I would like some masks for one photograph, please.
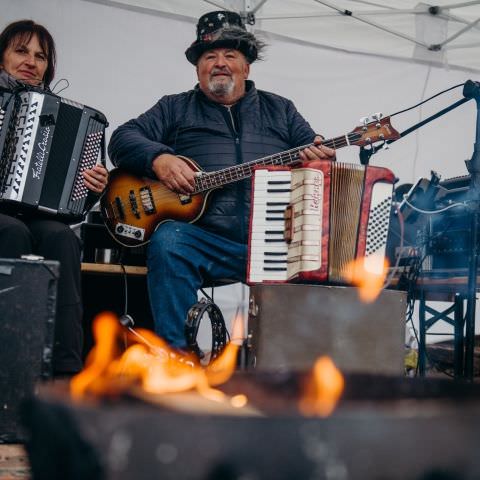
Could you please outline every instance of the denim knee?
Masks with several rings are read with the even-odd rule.
[[[154,267],[160,264],[165,265],[180,253],[179,250],[179,244],[181,244],[182,232],[185,226],[184,223],[172,221],[168,221],[160,225],[154,233],[148,246],[147,255],[149,267]]]

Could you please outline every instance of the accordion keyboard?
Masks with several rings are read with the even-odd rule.
[[[252,200],[252,212],[250,224],[250,240],[249,277],[251,282],[266,281],[280,281],[286,279],[287,265],[287,254],[288,248],[284,236],[284,212],[290,201],[291,172],[287,170],[272,170],[260,169],[255,172],[254,179],[254,192]]]

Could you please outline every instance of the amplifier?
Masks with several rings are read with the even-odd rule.
[[[406,292],[383,290],[375,302],[368,304],[359,301],[357,289],[352,287],[290,284],[271,285],[255,285],[250,288],[250,300],[248,326],[251,349],[248,362],[260,370],[281,371],[310,368],[318,356],[329,355],[341,371],[361,373],[403,375],[404,363]]]
[[[93,210],[88,213],[85,221],[80,227],[80,235],[83,245],[83,255],[82,262],[94,263],[98,261],[97,254],[100,250],[110,250],[115,261],[111,263],[122,264],[132,266],[146,266],[146,254],[147,246],[143,245],[129,248],[125,248],[115,240],[109,232],[102,219],[99,211]]]
[[[41,379],[45,379],[51,377],[55,313],[56,309],[57,284],[59,273],[59,261],[37,261],[10,259],[0,259],[0,307],[2,322],[0,333],[0,443],[12,443],[24,440],[18,416],[18,409],[24,399],[30,396],[35,390],[35,384]]]

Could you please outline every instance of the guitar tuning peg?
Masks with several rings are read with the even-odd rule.
[[[378,112],[372,115],[372,116],[374,120],[378,121],[382,119],[383,118],[383,114],[380,112]]]
[[[369,117],[361,117],[360,119],[360,123],[364,125],[368,125],[367,124],[369,121]]]
[[[383,143],[381,148],[384,150],[389,150],[390,148],[388,143],[386,142]]]

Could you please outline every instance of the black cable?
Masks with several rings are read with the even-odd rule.
[[[465,97],[458,101],[443,109],[427,118],[416,124],[404,131],[400,133],[400,137],[393,140],[387,140],[385,143],[390,144],[396,141],[400,138],[402,138],[416,130],[426,124],[441,116],[466,102],[471,99]]]
[[[402,110],[394,113],[389,116],[392,117],[408,111],[418,107],[431,100],[447,92],[465,85],[466,84],[463,83],[456,85],[440,92],[426,99],[415,105]]]
[[[51,89],[52,93],[56,94],[54,95],[59,95],[59,94],[70,86],[70,84],[68,80],[64,78],[60,79],[59,79]],[[54,91],[60,82],[64,82],[62,81],[66,82],[66,86],[62,88],[57,92]]]

